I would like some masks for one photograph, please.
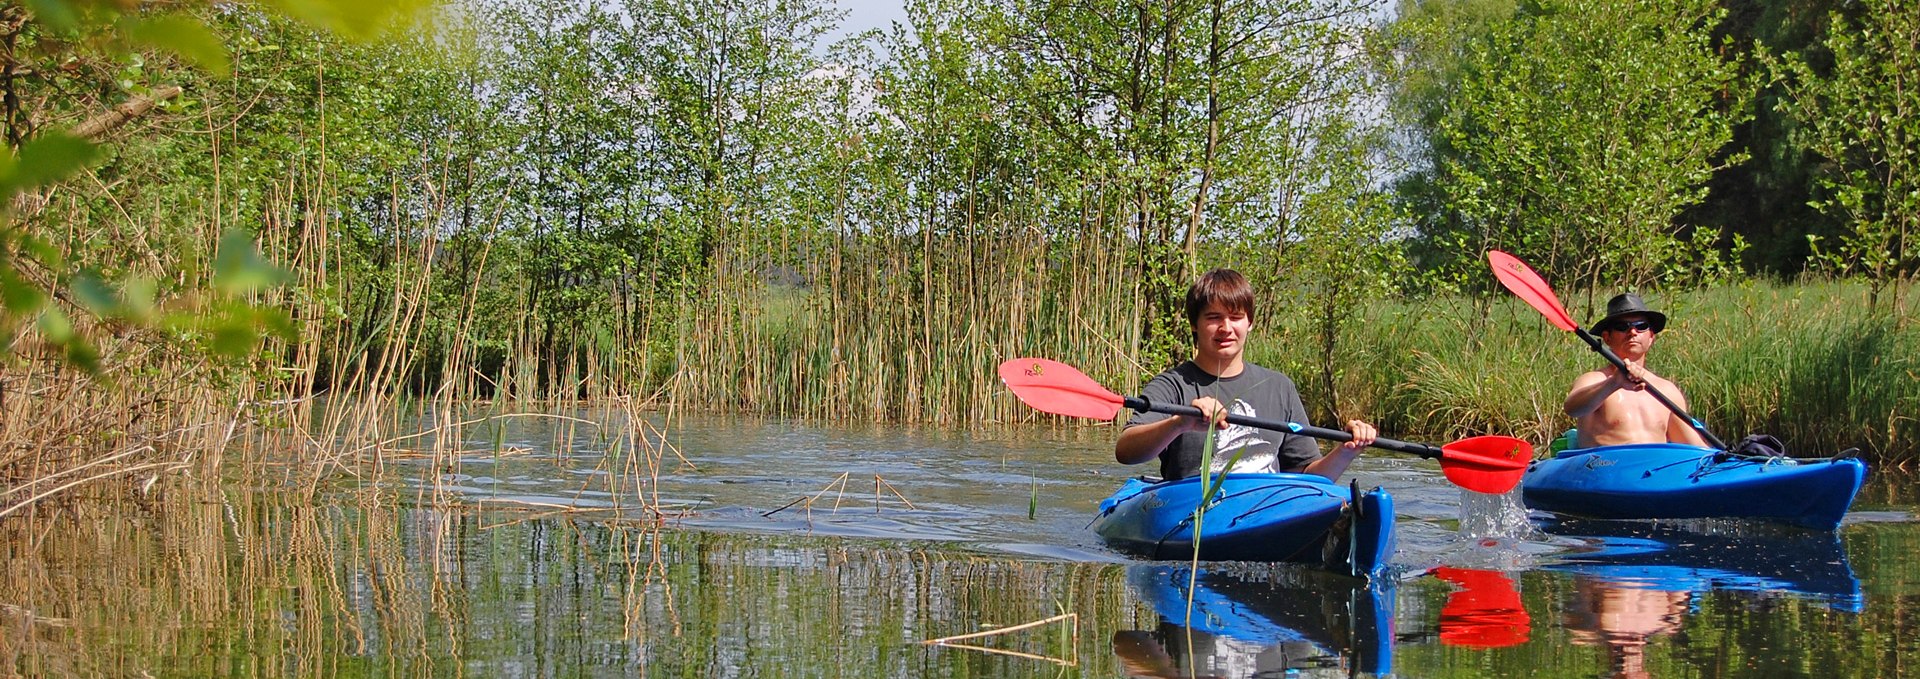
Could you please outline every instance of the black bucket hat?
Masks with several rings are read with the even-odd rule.
[[[1639,296],[1633,293],[1623,293],[1610,299],[1607,305],[1607,315],[1592,325],[1590,332],[1597,335],[1619,317],[1634,314],[1644,315],[1649,321],[1652,332],[1659,333],[1664,329],[1667,320],[1665,315],[1657,311],[1650,310]]]

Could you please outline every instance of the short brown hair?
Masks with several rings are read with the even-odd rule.
[[[1203,273],[1191,286],[1186,296],[1185,309],[1190,324],[1197,324],[1198,318],[1211,304],[1216,303],[1229,310],[1245,312],[1250,318],[1255,312],[1255,301],[1251,286],[1243,275],[1232,269],[1220,268]]]

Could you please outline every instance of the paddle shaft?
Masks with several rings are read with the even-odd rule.
[[[1301,435],[1321,439],[1342,442],[1352,441],[1353,437],[1349,432],[1295,423],[1234,414],[1229,413],[1224,419],[1228,423]],[[1141,397],[1125,397],[1122,404],[1134,410],[1204,418],[1204,413],[1197,408],[1188,405],[1151,402]],[[1428,445],[1376,437],[1371,447],[1411,454],[1430,459],[1440,459],[1443,455],[1442,449]]]
[[[1651,384],[1644,384],[1645,390],[1676,415],[1680,417],[1716,449],[1727,450],[1727,445],[1720,439],[1708,430],[1702,422],[1692,416]],[[1626,363],[1601,341],[1583,328],[1575,327],[1574,332],[1594,350],[1599,353],[1623,374],[1631,374]]]

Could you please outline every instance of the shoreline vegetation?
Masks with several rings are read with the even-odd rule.
[[[293,462],[284,482],[307,491],[397,454],[459,457],[462,421],[420,423],[473,406],[501,416],[570,403],[612,404],[632,422],[644,411],[692,409],[851,421],[967,425],[1040,421],[994,381],[993,365],[1019,354],[1055,357],[1125,391],[1185,352],[1177,294],[1195,272],[1224,264],[1249,274],[1264,298],[1253,359],[1293,374],[1307,400],[1376,419],[1386,433],[1511,434],[1542,442],[1569,425],[1557,409],[1566,384],[1595,358],[1498,290],[1480,257],[1495,247],[1533,262],[1586,318],[1611,291],[1637,289],[1674,318],[1654,367],[1685,387],[1698,415],[1725,437],[1768,431],[1809,456],[1858,445],[1876,465],[1903,466],[1920,456],[1920,331],[1915,328],[1914,157],[1879,108],[1911,105],[1911,46],[1873,42],[1915,18],[1892,0],[1851,3],[1815,26],[1760,25],[1713,2],[1662,0],[1626,8],[1591,1],[1410,3],[1385,23],[1371,4],[1338,0],[1263,0],[1231,6],[1182,0],[1126,26],[1104,20],[1123,4],[908,3],[914,24],[831,43],[832,3],[505,0],[442,4],[291,0],[282,7],[49,1],[1,10],[11,43],[0,120],[11,153],[0,174],[7,205],[0,235],[0,519],[107,489],[138,495],[176,477],[216,478],[228,455]],[[626,443],[639,479],[666,444],[637,432]],[[1861,123],[1853,131],[1824,123],[1799,142],[1781,128],[1804,115]],[[1813,206],[1764,220],[1732,207],[1763,200]],[[1607,70],[1625,49],[1655,66],[1631,77]],[[1565,90],[1610,100],[1561,102]]]

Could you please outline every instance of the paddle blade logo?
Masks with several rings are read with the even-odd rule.
[[[1026,369],[1025,374],[1031,377],[1038,377],[1043,376],[1044,371],[1044,367],[1040,362],[1036,362]]]

